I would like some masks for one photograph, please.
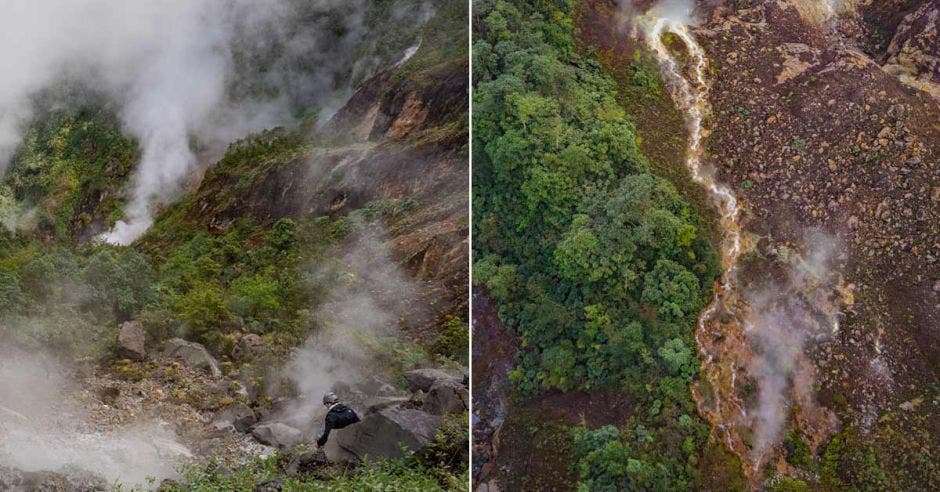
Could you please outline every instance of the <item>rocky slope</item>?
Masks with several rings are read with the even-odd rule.
[[[792,295],[831,295],[833,319],[804,346],[806,371],[776,367],[792,380],[783,390],[787,396],[786,429],[795,429],[825,461],[831,459],[839,479],[851,484],[866,483],[878,469],[896,486],[921,487],[938,481],[937,470],[922,460],[939,451],[925,442],[935,442],[938,421],[936,407],[938,330],[938,209],[940,130],[936,123],[940,108],[932,90],[936,43],[931,41],[933,1],[912,6],[893,29],[890,21],[872,25],[877,10],[887,6],[859,3],[820,16],[811,2],[791,1],[740,5],[732,1],[709,12],[697,35],[709,55],[712,74],[709,158],[721,180],[735,186],[747,209],[745,228],[760,240],[740,275],[745,292],[769,288],[759,278],[786,275],[786,255],[796,251],[806,255],[826,241],[810,235],[821,231],[831,238],[834,253],[821,275],[844,275],[843,290],[817,283]],[[877,464],[863,470],[852,469],[852,458],[823,450],[838,427],[846,435],[860,435],[852,445],[874,454]],[[746,357],[732,356],[734,341],[726,350],[728,359],[738,361],[738,396],[749,409],[756,406],[750,393],[764,382]],[[887,29],[892,40],[881,58],[843,33],[852,23],[863,29]],[[761,465],[806,478],[786,460],[787,453],[779,443],[773,452],[779,459],[767,458]],[[840,425],[827,424],[830,418],[813,415],[816,403],[839,417]],[[816,398],[800,399],[801,383],[819,389]],[[760,343],[751,338],[747,349],[761,354]],[[798,326],[800,322],[786,316],[777,322]],[[908,429],[910,439],[896,435],[900,428]],[[813,301],[822,317],[823,301]]]
[[[940,478],[931,458],[936,455],[938,373],[938,243],[940,110],[936,90],[938,4],[932,1],[838,2],[783,0],[695,2],[700,20],[693,34],[708,56],[709,113],[706,119],[706,163],[716,170],[717,181],[730,185],[743,206],[742,224],[750,250],[739,260],[733,308],[717,314],[699,335],[706,352],[705,375],[696,390],[701,409],[711,417],[716,439],[739,456],[751,487],[783,486],[797,479],[818,487],[934,488]],[[596,48],[606,69],[629,85],[627,62],[644,43],[632,38],[629,18],[657,2],[635,2],[627,13],[615,2],[589,2],[581,18],[583,42]],[[723,465],[706,456],[702,471],[711,487],[727,487],[731,479],[720,475]],[[637,113],[640,131],[673,121],[667,110],[661,118],[642,110]],[[655,138],[663,160],[672,160],[667,139]],[[679,59],[686,58],[688,46],[668,40]]]

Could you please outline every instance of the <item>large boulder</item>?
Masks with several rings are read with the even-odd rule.
[[[403,374],[409,385],[409,391],[414,392],[421,390],[427,393],[433,384],[439,380],[450,380],[460,383],[463,378],[440,369],[432,368],[425,368],[408,371]]]
[[[433,438],[441,423],[440,417],[415,409],[397,406],[385,408],[377,412],[367,414],[362,421],[337,434],[337,440],[339,447],[360,459],[367,457],[378,458],[382,457],[394,459],[403,457],[402,447],[409,451],[418,451],[425,447]]]
[[[209,353],[203,345],[178,338],[174,338],[166,342],[163,355],[167,357],[179,359],[185,364],[190,367],[203,369],[210,373],[213,377],[221,377],[221,372],[218,362]]]
[[[303,442],[303,435],[299,430],[286,424],[275,422],[256,425],[252,431],[252,436],[261,443],[266,445],[284,448],[293,446]]]
[[[138,360],[144,360],[146,356],[145,344],[146,340],[146,330],[140,322],[136,321],[127,321],[121,325],[118,338],[118,355],[123,358]]]
[[[227,429],[231,427],[240,432],[247,432],[257,421],[257,417],[251,408],[242,403],[235,403],[220,410],[213,422],[213,426],[220,430]]]
[[[437,415],[441,415],[447,413],[459,413],[467,411],[469,407],[469,391],[460,383],[452,380],[444,379],[438,379],[431,387],[425,399],[423,408],[430,413]]]

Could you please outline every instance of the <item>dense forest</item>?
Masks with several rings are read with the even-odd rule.
[[[577,465],[582,490],[654,489],[671,490],[696,488],[699,462],[710,428],[697,415],[689,387],[698,370],[694,333],[696,316],[710,298],[719,267],[716,252],[708,241],[702,219],[669,181],[650,172],[653,167],[638,149],[635,127],[618,101],[616,85],[595,60],[576,50],[571,1],[486,2],[476,4],[473,47],[474,121],[474,281],[499,303],[501,318],[514,329],[522,347],[510,377],[520,400],[547,392],[615,388],[631,394],[637,401],[635,413],[623,427],[574,428],[569,436],[579,457]],[[634,80],[638,91],[660,91],[655,76],[637,69]]]

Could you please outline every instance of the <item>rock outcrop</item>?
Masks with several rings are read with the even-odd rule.
[[[462,378],[441,369],[431,368],[425,368],[408,371],[404,373],[404,377],[407,381],[411,392],[421,391],[428,392],[433,384],[439,380],[449,380],[460,383]]]

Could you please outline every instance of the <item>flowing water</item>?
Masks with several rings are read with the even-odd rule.
[[[731,346],[746,351],[747,344],[743,328],[740,323],[732,321],[731,326],[719,326],[718,319],[720,314],[730,314],[725,318],[733,319],[739,303],[734,284],[738,259],[749,246],[744,237],[740,221],[741,211],[738,201],[731,189],[717,180],[713,172],[705,167],[703,160],[704,150],[703,143],[708,134],[705,123],[710,110],[708,99],[709,84],[706,78],[708,63],[704,50],[697,42],[686,19],[679,16],[658,15],[655,9],[638,19],[637,24],[644,34],[649,47],[655,55],[676,105],[684,112],[688,133],[687,165],[694,180],[706,188],[719,214],[722,239],[720,250],[724,273],[716,286],[714,298],[698,319],[696,337],[702,361],[702,373],[708,389],[697,383],[693,391],[701,414],[720,432],[728,448],[743,458],[748,451],[735,426],[736,421],[748,417],[745,405],[736,394],[737,371],[741,369],[734,364],[723,364],[718,360]],[[666,43],[666,35],[682,41],[684,53],[674,52]]]
[[[822,235],[807,236],[802,252],[783,262],[788,280],[781,284],[758,282],[743,292],[736,280],[739,257],[754,246],[741,225],[741,209],[732,189],[717,181],[715,174],[703,162],[709,112],[708,58],[692,33],[689,9],[677,9],[675,4],[663,3],[672,7],[654,8],[636,20],[657,60],[675,103],[685,116],[688,134],[687,165],[694,180],[706,189],[718,212],[722,237],[720,249],[724,272],[716,285],[714,297],[697,321],[696,339],[702,361],[701,379],[692,387],[699,413],[711,423],[718,438],[747,465],[743,470],[753,486],[757,486],[760,467],[774,456],[774,450],[790,409],[790,401],[796,401],[800,410],[793,416],[811,438],[813,448],[838,425],[832,413],[816,404],[812,388],[817,379],[814,365],[804,350],[809,343],[838,328],[841,307],[851,303],[851,293],[845,290],[841,274],[831,264],[832,253],[839,249],[835,240]],[[740,376],[758,387],[757,403],[750,410],[744,400],[745,387],[738,388]],[[836,8],[827,1],[825,7]]]

